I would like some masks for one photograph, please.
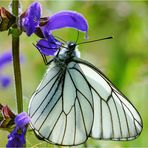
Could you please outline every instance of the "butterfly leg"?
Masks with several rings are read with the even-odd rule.
[[[48,65],[54,60],[52,59],[48,61],[45,55],[40,52],[42,51],[38,50],[42,57],[45,64],[46,65]],[[33,45],[37,48],[37,47],[34,43]]]
[[[45,64],[46,65],[48,65],[54,60],[52,59],[48,61],[45,55],[43,54],[39,51],[42,57]]]

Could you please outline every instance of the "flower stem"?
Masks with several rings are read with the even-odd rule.
[[[13,62],[14,73],[15,83],[16,95],[17,105],[17,109],[18,113],[22,112],[23,110],[23,105],[22,90],[21,75],[20,63],[19,48],[19,36],[12,34],[12,46]],[[12,11],[13,15],[15,15],[18,19],[19,9],[19,0],[12,0]],[[15,28],[16,30],[18,29],[19,31],[19,26],[17,25],[17,21],[16,24]],[[18,20],[17,18],[16,20]]]

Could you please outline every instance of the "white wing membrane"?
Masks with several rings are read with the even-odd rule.
[[[79,65],[81,69],[85,74],[84,76],[88,81],[91,86],[92,94],[93,94],[94,106],[94,121],[92,129],[91,134],[92,137],[102,139],[123,140],[130,140],[135,138],[141,133],[142,127],[142,121],[138,112],[137,111],[129,101],[127,101],[126,97],[114,87],[111,83],[102,73],[92,66],[88,64],[84,63],[79,64]],[[99,87],[96,86],[98,85]]]
[[[29,107],[29,114],[31,118],[31,126],[35,131],[37,135],[49,142],[61,145],[77,145],[85,142],[89,136],[90,137],[101,139],[124,140],[130,140],[135,138],[141,133],[142,127],[142,122],[138,112],[122,93],[118,91],[104,75],[92,65],[80,60],[76,60],[69,63],[66,67],[62,68],[54,63],[48,70],[45,75],[42,81],[33,95],[30,102]]]

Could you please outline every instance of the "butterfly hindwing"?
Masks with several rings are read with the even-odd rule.
[[[104,75],[96,68],[91,64],[78,58],[73,58],[73,61],[69,62],[67,66],[61,67],[53,62],[47,71],[43,79],[35,92],[32,97],[29,106],[29,114],[31,117],[31,124],[35,131],[37,135],[49,142],[61,145],[77,145],[83,143],[90,137],[101,139],[124,140],[128,140],[136,138],[140,133],[142,129],[142,122],[139,114],[133,106],[120,91],[118,91]]]
[[[82,75],[86,78],[88,82],[91,87],[91,91],[93,95],[94,107],[94,121],[92,129],[91,134],[90,136],[94,138],[104,139],[121,140],[131,140],[136,138],[141,132],[143,127],[141,118],[138,112],[135,108],[119,90],[106,78],[103,73],[91,64],[86,61],[75,58],[75,60],[74,61],[78,63],[80,68],[83,72]]]

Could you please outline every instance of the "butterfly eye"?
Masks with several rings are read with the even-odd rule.
[[[68,49],[72,51],[73,50],[75,50],[76,44],[73,42],[69,42],[68,45]]]

